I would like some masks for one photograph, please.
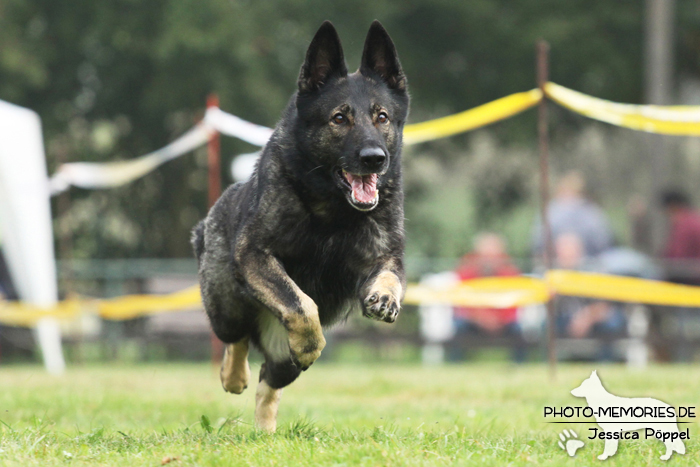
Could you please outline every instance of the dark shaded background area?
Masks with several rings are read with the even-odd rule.
[[[294,88],[303,53],[321,21],[332,19],[343,39],[350,68],[356,67],[366,30],[374,18],[381,20],[394,39],[407,74],[413,99],[412,122],[457,112],[510,93],[534,88],[534,43],[542,37],[552,45],[552,79],[561,84],[600,97],[633,103],[642,101],[643,59],[643,2],[598,0],[450,1],[357,1],[353,2],[299,1],[88,0],[54,1],[0,0],[0,98],[36,110],[43,119],[50,173],[62,161],[103,161],[134,157],[163,146],[201,118],[207,93],[216,92],[224,109],[256,123],[272,126]],[[72,189],[68,211],[56,217],[56,236],[69,240],[74,258],[189,257],[188,231],[206,210],[206,165],[202,152],[172,162],[126,187],[96,193]],[[488,144],[527,149],[535,147],[533,114],[491,127],[487,143],[469,134],[445,143],[425,144],[418,149],[449,165],[460,153],[459,147]],[[452,254],[435,248],[443,239],[434,237],[434,225],[420,221],[423,210],[445,210],[440,201],[426,201],[426,187],[420,183],[427,168],[420,166],[407,180],[409,233],[415,253],[430,256]],[[700,71],[700,5],[692,0],[677,1],[677,80],[695,79]],[[512,209],[514,201],[527,202],[528,185],[519,168],[523,158],[506,170],[494,195],[478,193],[477,219],[502,204],[506,206],[497,216]],[[223,148],[225,167],[233,155],[256,149],[242,142],[224,139]],[[582,120],[565,112],[555,112],[554,128],[580,128]],[[436,208],[412,207],[413,198]]]

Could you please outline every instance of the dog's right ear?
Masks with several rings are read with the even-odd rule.
[[[334,77],[343,77],[347,75],[347,69],[342,48],[341,42],[336,30],[330,21],[325,21],[321,26],[314,37],[307,51],[306,58],[304,63],[301,68],[298,83],[298,88],[300,93],[306,93],[311,92],[319,88],[330,79]]]

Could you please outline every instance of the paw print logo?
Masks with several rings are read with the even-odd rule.
[[[578,439],[578,436],[574,430],[570,430],[564,429],[559,435],[560,440],[558,443],[559,447],[567,452],[570,457],[574,457],[578,449],[584,446],[584,443]]]

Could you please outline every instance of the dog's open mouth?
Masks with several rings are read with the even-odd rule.
[[[379,199],[379,194],[377,186],[378,178],[378,174],[359,175],[350,173],[340,168],[337,173],[340,185],[344,188],[349,202],[355,208],[362,211],[368,211],[373,209],[377,206]]]

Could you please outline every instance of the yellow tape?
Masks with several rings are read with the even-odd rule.
[[[502,308],[544,303],[550,298],[549,291],[561,295],[584,297],[611,301],[673,306],[700,307],[700,287],[688,286],[644,279],[562,270],[553,270],[548,272],[545,279],[518,277],[480,279],[469,281],[449,289],[439,290],[418,285],[409,286],[404,303],[411,304],[427,304],[448,303],[456,305],[479,307]]]
[[[487,278],[471,280],[446,289],[437,289],[418,284],[409,284],[403,303],[412,305],[429,304],[448,304],[460,306],[495,308],[508,308],[543,303],[549,300],[550,296],[547,286],[541,279],[522,276],[510,277]]]
[[[429,304],[448,304],[458,306],[496,308],[518,307],[548,302],[552,294],[576,296],[612,301],[674,306],[700,307],[700,287],[678,285],[665,282],[600,274],[561,270],[548,271],[545,279],[522,276],[485,278],[468,281],[449,288],[441,289],[410,283],[403,303],[412,305]],[[97,313],[103,318],[113,320],[124,320],[153,314],[185,310],[202,306],[199,287],[194,286],[182,291],[166,295],[133,295],[99,301],[95,301]],[[48,310],[11,302],[0,303],[0,323],[16,326],[33,326],[42,318],[50,317],[62,320],[75,319],[90,300],[71,299],[60,303],[54,308]]]
[[[547,96],[564,107],[588,117],[615,125],[645,132],[674,135],[700,135],[700,106],[662,106],[623,104],[596,98],[550,82],[545,85],[545,92]]]
[[[134,295],[119,297],[101,301],[98,306],[98,312],[101,317],[112,320],[120,320],[131,319],[140,316],[182,310],[201,306],[201,299],[199,286],[197,285],[175,293],[166,295]]]
[[[674,306],[700,307],[700,287],[681,285],[658,281],[626,277],[561,270],[553,270],[547,273],[547,282],[552,289],[556,290],[558,294],[565,295],[604,299],[613,301]]]
[[[79,300],[72,299],[60,302],[54,307],[49,309],[41,308],[21,303],[14,302],[0,301],[0,323],[12,326],[17,326],[28,327],[33,326],[39,321],[44,318],[53,318],[61,320],[66,320],[75,318],[80,311],[81,304]]]
[[[542,99],[542,93],[538,88],[528,91],[510,95],[460,113],[420,123],[408,125],[404,128],[404,143],[409,145],[450,136],[478,128],[515,115],[536,105]]]
[[[12,326],[32,327],[40,320],[48,317],[63,320],[75,319],[90,304],[90,311],[96,311],[100,317],[111,320],[125,320],[147,315],[178,311],[201,307],[201,298],[198,286],[194,286],[175,293],[164,295],[130,295],[103,300],[85,299],[73,299],[60,302],[53,308],[45,309],[17,302],[0,302],[0,323]]]

